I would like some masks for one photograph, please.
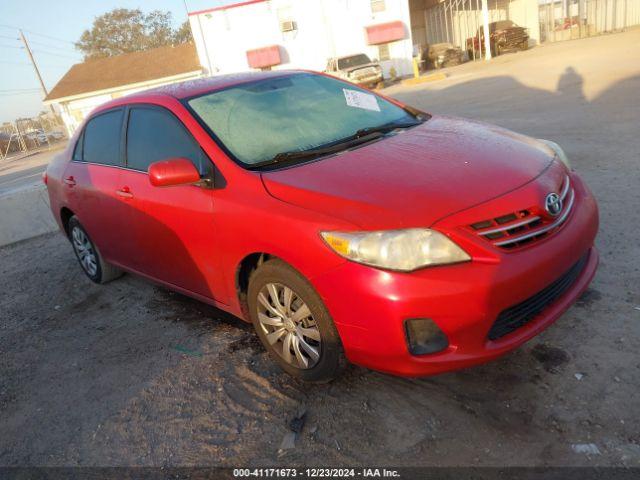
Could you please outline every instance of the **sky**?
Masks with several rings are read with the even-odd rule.
[[[95,17],[115,8],[141,9],[145,12],[156,10],[171,11],[175,27],[187,20],[184,0],[31,0],[27,2],[19,0],[0,0],[0,123],[34,115],[46,108],[42,103],[43,94],[33,68],[19,38],[18,29],[22,29],[30,45],[46,86],[49,92],[73,64],[81,62],[83,57],[72,44],[78,40],[83,31],[90,28]],[[195,11],[236,2],[234,0],[185,0],[189,11]]]

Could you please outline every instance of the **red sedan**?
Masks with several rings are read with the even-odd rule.
[[[407,377],[429,375],[482,363],[508,352],[548,327],[581,295],[593,277],[599,260],[593,243],[599,226],[596,201],[559,146],[479,122],[428,114],[338,79],[309,72],[265,72],[211,78],[162,88],[114,100],[93,112],[70,141],[68,149],[51,162],[45,175],[53,214],[68,238],[85,273],[93,282],[104,283],[128,271],[252,321],[261,342],[284,370],[307,381],[327,381],[347,362]]]

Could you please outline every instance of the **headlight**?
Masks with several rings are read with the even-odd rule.
[[[562,163],[569,169],[571,169],[571,165],[569,160],[562,148],[556,143],[552,141],[543,139],[537,139],[543,143],[551,149]]]
[[[413,229],[364,232],[322,232],[321,234],[326,243],[339,255],[356,262],[386,269],[402,271],[409,271],[428,266],[462,262],[470,260],[470,256],[446,236],[434,230],[417,228]]]

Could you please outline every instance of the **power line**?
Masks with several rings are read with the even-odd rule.
[[[16,62],[12,61],[0,60],[0,63],[5,64],[7,64],[19,66],[32,66],[30,63],[26,62]],[[51,68],[64,68],[66,69],[70,67],[67,65],[51,65],[47,64],[45,65],[41,65],[42,67]]]
[[[13,40],[19,41],[19,38],[10,36],[2,35],[0,35],[0,38],[8,39]]]
[[[45,50],[38,49],[32,51],[35,53],[48,55],[71,59],[77,61],[81,61],[81,59],[78,55],[78,57],[73,57],[69,55],[66,55],[52,52]]]
[[[0,98],[5,97],[12,97],[18,95],[32,95],[36,94],[40,95],[43,93],[40,91],[35,91],[33,92],[26,92],[6,93],[0,93]]]
[[[32,88],[24,89],[2,89],[1,88],[0,93],[12,92],[19,91],[32,91],[37,90],[35,91],[40,91],[40,89],[36,87]]]
[[[38,41],[30,40],[30,43],[46,47],[60,49],[66,49],[63,51],[73,51],[74,54],[77,54],[74,47],[74,49],[70,49],[67,47],[59,47],[55,45],[51,45],[50,43],[42,42]]]
[[[8,48],[19,49],[23,49],[23,47],[18,46],[4,45],[0,45],[0,48]]]
[[[74,42],[56,37],[40,33],[26,29],[21,29],[25,32],[44,38],[70,44],[75,46]],[[4,24],[0,24],[0,27],[8,28],[10,29],[21,30],[20,28],[15,26]]]

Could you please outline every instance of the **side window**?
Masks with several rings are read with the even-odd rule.
[[[156,108],[132,108],[130,111],[127,134],[127,166],[135,170],[146,171],[151,163],[174,157],[186,158],[192,161],[200,173],[204,173],[203,156],[202,151],[197,143],[186,130],[184,126],[170,113]]]
[[[84,132],[81,132],[76,143],[73,154],[72,160],[75,161],[83,161],[83,146]]]
[[[83,135],[84,139],[82,143],[83,146],[82,157],[85,162],[95,163],[115,166],[120,165],[120,145],[123,111],[120,109],[98,115],[90,120],[86,126]]]

